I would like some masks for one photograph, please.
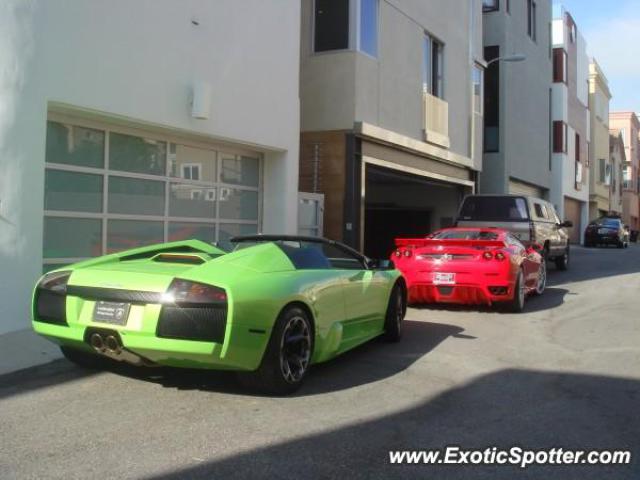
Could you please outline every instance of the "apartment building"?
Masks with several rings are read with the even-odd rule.
[[[483,66],[482,35],[482,5],[479,1],[417,0],[303,0],[301,43],[301,124],[300,191],[325,194],[324,236],[342,240],[372,256],[386,257],[393,248],[393,237],[419,235],[452,224],[463,195],[473,192],[482,163]]]
[[[623,216],[623,196],[624,170],[626,161],[625,146],[620,131],[611,129],[609,143],[610,150],[611,178],[610,201],[609,210],[611,213]]]
[[[590,118],[588,106],[589,102],[589,59],[586,52],[586,43],[571,14],[560,5],[553,5],[552,37],[553,73],[552,98],[552,167],[550,199],[555,206],[561,219],[571,220],[575,226],[570,231],[570,239],[572,243],[581,243],[584,231],[589,219],[589,170]]]
[[[611,97],[607,79],[599,65],[595,59],[591,59],[589,66],[589,103],[591,138],[591,142],[589,150],[589,164],[591,168],[589,187],[589,219],[592,220],[608,213],[612,210],[612,192],[616,187],[616,179],[617,171],[614,163],[615,157],[610,156],[609,105]]]
[[[639,142],[640,128],[640,122],[637,116],[634,112],[611,112],[609,117],[610,121],[610,126],[615,132],[619,132],[621,138],[624,144],[625,160],[623,167],[622,200],[623,204],[622,213],[624,221],[634,231],[640,230],[639,194],[640,182],[638,177],[640,170],[640,146]]]
[[[64,2],[7,0],[0,9],[0,98],[0,306],[0,334],[29,327],[31,291],[38,277],[47,270],[89,257],[146,244],[194,237],[210,242],[225,240],[236,234],[260,231],[295,233],[298,184],[300,4],[275,0],[216,1],[194,0],[89,1],[69,0]]]
[[[483,168],[480,177],[480,192],[485,193],[516,193],[548,198],[551,180],[550,137],[549,131],[550,125],[552,62],[549,31],[552,11],[551,0],[520,1],[500,0],[483,0],[483,33],[484,57],[489,64],[485,73],[485,115]],[[524,60],[517,63],[504,62],[514,54],[524,55]]]

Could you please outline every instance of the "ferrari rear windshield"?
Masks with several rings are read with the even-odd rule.
[[[437,232],[429,238],[440,240],[484,240],[493,241],[498,240],[498,235],[496,232],[476,230],[443,230],[445,231]]]
[[[526,200],[520,197],[490,196],[473,196],[465,199],[463,206],[460,213],[460,219],[464,221],[472,220],[479,221],[527,221],[529,217]]]

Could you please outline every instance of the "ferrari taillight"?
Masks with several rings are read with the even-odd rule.
[[[404,252],[404,256],[408,258],[409,257],[411,257],[412,253],[410,250],[405,250]]]
[[[505,260],[506,257],[504,253],[499,251],[494,256],[495,259],[499,261],[501,261]]]
[[[482,256],[484,260],[491,260],[493,258],[493,254],[489,251],[485,251]]]
[[[396,250],[394,253],[395,256],[399,258],[400,257],[402,256],[402,252],[400,250]]]
[[[165,295],[165,300],[167,303],[186,304],[219,304],[227,302],[227,295],[224,289],[217,287],[200,283],[179,279],[174,279]]]

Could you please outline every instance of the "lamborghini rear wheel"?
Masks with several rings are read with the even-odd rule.
[[[307,313],[301,307],[293,306],[287,308],[281,313],[276,322],[260,366],[255,372],[248,373],[241,377],[250,386],[262,392],[280,395],[284,395],[292,393],[300,387],[309,368],[314,342],[312,325]]]

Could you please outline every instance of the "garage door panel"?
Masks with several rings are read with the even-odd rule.
[[[569,229],[570,242],[576,244],[580,243],[580,229],[581,207],[581,203],[577,200],[565,197],[564,204],[564,220],[568,220],[572,221],[574,226]]]

